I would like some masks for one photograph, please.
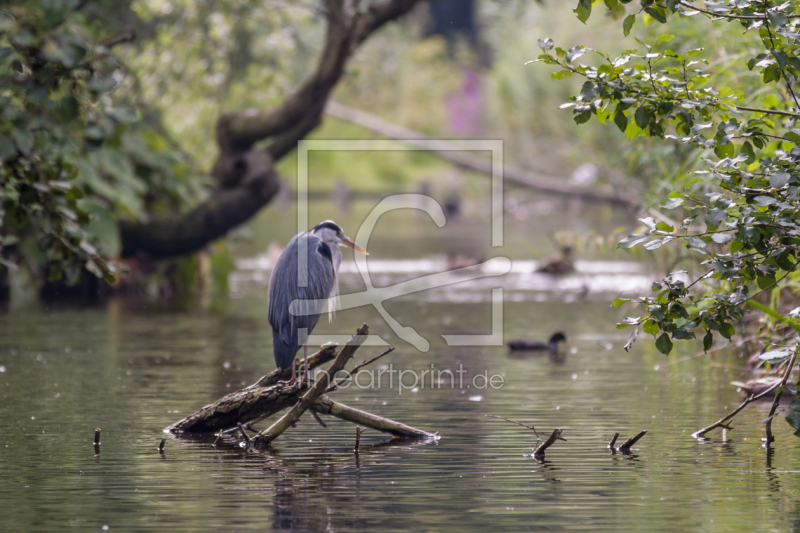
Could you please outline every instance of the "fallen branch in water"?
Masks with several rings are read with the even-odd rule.
[[[338,372],[344,370],[346,364],[354,355],[359,346],[367,339],[368,326],[364,324],[338,354],[329,369],[320,376],[316,380],[309,390],[295,403],[287,413],[267,429],[259,433],[254,439],[255,445],[263,445],[268,444],[277,438],[298,420],[327,389],[331,382],[332,376],[336,376]]]
[[[546,449],[553,445],[557,440],[561,440],[565,441],[567,440],[561,437],[563,429],[561,428],[556,428],[552,433],[548,439],[537,447],[533,453],[534,457],[544,457]]]
[[[647,430],[645,430],[632,437],[626,440],[618,449],[621,452],[625,453],[630,451],[630,448],[644,436],[647,434]]]
[[[617,434],[616,432],[607,446],[609,449],[613,450],[615,449],[614,446],[620,434],[617,431]]]
[[[249,439],[253,445],[263,445],[269,443],[295,424],[303,413],[308,409],[321,425],[326,425],[317,415],[326,414],[368,428],[387,433],[397,437],[414,438],[436,438],[436,434],[429,433],[334,401],[325,394],[337,373],[343,370],[346,364],[366,338],[368,327],[364,324],[338,354],[334,345],[323,346],[318,352],[309,357],[309,368],[315,368],[333,359],[334,363],[311,386],[300,389],[281,381],[290,378],[291,369],[277,370],[265,375],[254,384],[226,396],[168,427],[172,433],[189,433],[228,432],[232,429],[246,435],[240,425],[249,425],[286,409],[290,409],[285,415],[268,429]],[[350,379],[364,366],[386,355],[388,351],[354,367],[343,379]],[[296,360],[295,364],[300,364],[302,360]],[[343,384],[341,379],[335,386]]]
[[[757,395],[752,394],[747,398],[735,409],[729,414],[712,424],[692,434],[692,437],[699,438],[703,438],[705,434],[714,429],[721,427],[731,430],[734,429],[725,423],[743,410],[746,406],[785,385],[794,365],[797,354],[796,352],[791,355],[783,377],[780,381]]]

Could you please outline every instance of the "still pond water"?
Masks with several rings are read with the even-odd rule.
[[[477,209],[439,229],[426,217],[401,212],[385,215],[370,241],[372,282],[382,287],[447,269],[446,253],[483,258],[505,255],[512,259],[512,271],[400,297],[384,303],[388,313],[431,343],[425,353],[400,340],[372,306],[339,312],[332,323],[321,320],[315,334],[350,334],[363,322],[398,350],[382,361],[398,369],[464,370],[464,387],[426,383],[409,387],[353,388],[335,393],[339,401],[442,435],[438,442],[389,444],[385,435],[365,431],[359,456],[352,454],[355,429],[333,418],[325,430],[307,416],[276,442],[272,452],[250,452],[230,442],[212,446],[213,438],[168,437],[164,454],[157,451],[163,428],[215,399],[253,381],[273,368],[266,296],[271,256],[266,251],[271,240],[285,243],[294,233],[294,211],[269,208],[252,227],[250,238],[234,247],[239,261],[230,281],[230,295],[204,301],[113,301],[91,308],[23,306],[0,317],[0,531],[198,531],[223,530],[357,531],[574,530],[599,531],[792,531],[800,529],[800,444],[781,418],[777,424],[777,450],[769,456],[759,442],[768,405],[751,407],[736,420],[725,441],[717,431],[706,441],[694,440],[689,434],[717,418],[740,398],[729,382],[742,377],[732,366],[742,365],[735,350],[717,358],[715,367],[704,357],[665,367],[694,348],[666,360],[642,336],[630,354],[621,349],[628,335],[612,327],[623,311],[608,307],[609,298],[648,289],[648,269],[624,255],[582,255],[577,275],[558,280],[532,273],[535,261],[554,252],[549,236],[558,230],[602,233],[630,220],[603,207],[591,212],[565,205],[519,212],[506,223],[505,248],[491,249],[485,217]],[[502,346],[447,346],[440,335],[492,333],[491,288],[503,287],[503,338],[546,339],[553,331],[564,330],[572,340],[565,357],[517,356]],[[560,426],[567,441],[556,443],[542,463],[529,455],[536,439],[529,430],[487,416],[499,415],[535,425],[542,435]],[[367,209],[357,205],[347,214],[320,206],[312,209],[312,219],[334,218],[353,236]],[[648,430],[631,455],[612,454],[605,446],[615,431],[625,436]],[[341,275],[342,293],[362,290],[363,284],[347,252]],[[500,388],[466,388],[483,372],[503,377]],[[100,454],[92,446],[94,427],[102,428]],[[363,347],[356,359],[377,354],[381,347]]]

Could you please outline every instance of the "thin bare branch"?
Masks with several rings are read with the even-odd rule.
[[[734,429],[725,423],[730,420],[740,412],[748,405],[774,391],[786,383],[796,360],[797,353],[795,351],[790,358],[783,377],[781,381],[768,388],[764,391],[756,395],[751,394],[748,398],[729,414],[712,424],[692,434],[696,438],[703,438],[705,434],[714,429],[721,427],[728,429]]]
[[[490,417],[499,419],[507,421],[527,428],[531,430],[536,434],[537,440],[541,438],[539,436],[534,426],[530,426],[520,422],[516,421],[500,416],[488,414],[487,413],[486,417]]]

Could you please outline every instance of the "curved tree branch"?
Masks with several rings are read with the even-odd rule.
[[[253,150],[237,159],[246,166],[245,177],[237,188],[218,190],[206,201],[187,213],[175,216],[159,218],[146,222],[124,221],[120,223],[120,234],[122,246],[121,257],[126,258],[142,255],[156,259],[161,259],[195,252],[210,242],[225,235],[229,231],[252,217],[278,193],[280,186],[273,161],[265,152]]]
[[[316,70],[297,91],[274,109],[261,111],[251,110],[223,115],[218,122],[218,141],[222,149],[239,150],[249,149],[254,143],[294,128],[298,122],[305,121],[316,111],[308,109],[311,105],[317,106],[326,100],[330,92],[342,76],[346,62],[358,46],[370,35],[389,21],[401,17],[422,0],[390,0],[375,6],[370,6],[366,12],[357,13],[347,20],[342,0],[326,0],[327,10],[327,29],[324,47]]]
[[[221,186],[207,201],[187,213],[141,222],[125,221],[120,224],[121,257],[128,258],[140,255],[160,259],[194,252],[246,221],[271,200],[280,188],[273,162],[289,153],[302,138],[319,126],[329,94],[343,75],[346,63],[356,48],[386,23],[402,16],[423,0],[387,0],[351,15],[345,12],[345,0],[325,0],[327,23],[325,43],[317,68],[303,84],[279,106],[270,110],[252,110],[222,115],[217,122],[217,139],[220,155],[211,172]],[[254,148],[255,142],[271,139],[266,149]]]

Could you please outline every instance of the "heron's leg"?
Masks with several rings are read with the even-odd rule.
[[[296,376],[295,363],[296,362],[292,361],[291,366],[292,372],[291,379],[287,381],[281,380],[278,381],[279,384],[285,384],[292,385],[296,384],[297,381]]]

